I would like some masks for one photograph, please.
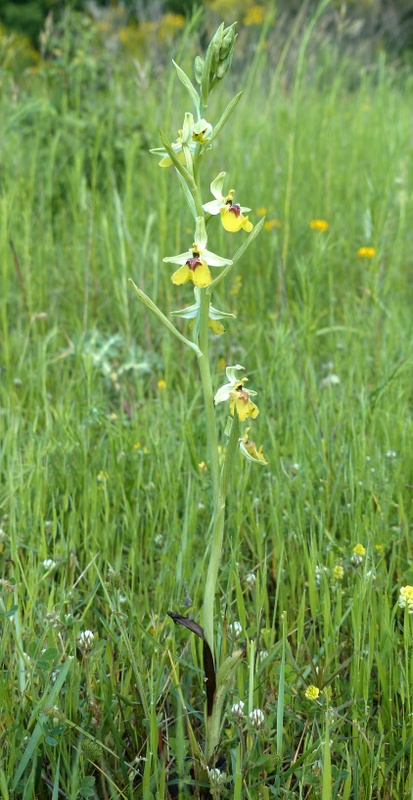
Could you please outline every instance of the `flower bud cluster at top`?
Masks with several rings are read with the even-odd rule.
[[[215,126],[203,118],[208,105],[210,92],[225,75],[231,66],[236,38],[235,24],[225,28],[222,22],[211,41],[204,59],[197,55],[194,65],[195,80],[199,87],[199,92],[184,71],[174,63],[179,79],[185,87],[196,109],[196,120],[191,112],[186,113],[176,141],[171,143],[161,132],[163,146],[150,151],[160,158],[160,167],[174,166],[179,176],[182,189],[195,222],[194,241],[184,253],[164,257],[163,261],[177,266],[171,277],[173,285],[182,285],[191,282],[194,288],[195,301],[193,305],[171,312],[175,316],[191,320],[194,343],[199,344],[203,318],[206,325],[206,316],[202,314],[202,305],[208,303],[208,327],[216,334],[221,335],[225,330],[221,320],[233,317],[230,313],[214,308],[210,303],[210,296],[216,283],[226,276],[236,263],[237,253],[233,259],[225,258],[207,249],[208,238],[207,227],[213,217],[218,217],[224,230],[232,234],[241,232],[251,233],[254,227],[248,217],[249,207],[238,204],[234,198],[235,190],[229,187],[224,191],[226,172],[220,172],[210,183],[210,190],[214,199],[206,202],[202,200],[200,181],[200,168],[203,157],[212,147],[218,135],[233,112],[241,95],[237,95],[229,104]],[[236,372],[244,367],[237,365],[227,369],[228,383],[219,389],[214,398],[215,404],[229,400],[230,414],[243,422],[258,415],[258,408],[250,398],[257,393],[245,387],[247,378],[237,378]],[[248,435],[247,427],[239,441],[240,450],[248,460],[261,464],[267,464],[262,451]],[[214,279],[210,268],[222,268],[222,272]],[[203,292],[206,288],[208,292],[203,301]],[[251,240],[259,230],[258,225]]]

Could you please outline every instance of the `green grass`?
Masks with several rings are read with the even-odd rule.
[[[168,609],[199,618],[206,572],[210,499],[209,474],[197,465],[208,462],[198,365],[137,301],[128,283],[129,276],[167,312],[193,300],[189,287],[173,287],[161,257],[185,250],[192,240],[191,221],[171,170],[161,170],[147,148],[158,146],[158,125],[174,140],[187,104],[181,84],[149,65],[149,83],[134,82],[133,65],[92,59],[82,64],[47,64],[17,83],[2,81],[0,154],[1,206],[0,384],[1,562],[4,581],[1,631],[0,726],[0,785],[3,798],[165,798],[171,772],[191,779],[189,769],[196,741],[202,744],[204,687],[201,652],[187,631],[172,627]],[[210,179],[225,168],[241,202],[278,220],[282,225],[261,233],[215,303],[238,314],[223,336],[210,339],[216,389],[225,380],[222,363],[245,365],[260,408],[253,437],[264,445],[269,467],[257,469],[240,460],[231,486],[217,616],[222,613],[221,659],[232,649],[231,623],[240,621],[247,654],[230,694],[222,741],[230,798],[325,798],[397,800],[412,796],[413,729],[412,620],[397,604],[400,586],[413,583],[411,532],[413,469],[412,442],[412,207],[411,78],[378,56],[368,69],[331,49],[324,59],[299,34],[298,72],[271,72],[265,51],[257,53],[254,73],[233,76],[234,91],[246,86],[244,98],[205,166],[205,202]],[[240,700],[265,712],[265,727],[257,733],[230,715],[230,705]],[[83,657],[76,638],[88,628],[97,636],[90,656]],[[216,227],[208,246],[226,257],[232,245]],[[231,94],[229,89],[208,111],[212,123]],[[309,683],[323,689],[317,703],[304,698]],[[360,566],[350,560],[357,542],[367,549]],[[330,224],[326,232],[310,230],[309,220],[322,218]],[[373,260],[356,256],[362,245],[376,248]],[[340,376],[337,386],[322,383],[331,373]],[[341,582],[333,577],[336,564],[345,568]],[[217,408],[222,433],[226,410]]]

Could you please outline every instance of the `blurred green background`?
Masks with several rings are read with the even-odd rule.
[[[188,18],[200,6],[208,11],[229,19],[236,15],[238,21],[259,20],[270,7],[275,9],[277,15],[292,19],[297,13],[306,9],[310,15],[318,3],[314,0],[284,0],[255,2],[251,0],[123,0],[119,2],[104,0],[73,0],[66,2],[59,0],[4,0],[0,5],[0,22],[6,32],[14,31],[28,37],[35,46],[39,47],[39,35],[49,14],[53,15],[54,21],[59,20],[68,9],[85,12],[94,19],[101,19],[116,12],[121,17],[124,24],[128,24],[158,20],[163,15],[181,15]],[[397,53],[409,52],[413,46],[413,0],[354,0],[347,2],[332,0],[328,12],[332,26],[342,22],[342,34],[353,40],[364,39],[383,41],[387,49]]]

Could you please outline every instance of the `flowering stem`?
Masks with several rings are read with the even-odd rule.
[[[210,299],[206,292],[201,289],[200,312],[199,344],[200,354],[198,360],[200,369],[206,415],[208,445],[211,465],[211,474],[213,493],[213,505],[215,511],[217,504],[219,489],[219,474],[218,443],[214,410],[213,393],[209,360],[208,329]]]

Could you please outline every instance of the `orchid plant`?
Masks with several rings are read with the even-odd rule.
[[[234,319],[234,314],[216,309],[211,302],[214,289],[232,270],[260,231],[264,220],[254,226],[248,216],[250,209],[234,202],[235,189],[223,190],[227,173],[221,172],[209,183],[213,200],[203,202],[201,187],[201,168],[208,153],[215,145],[218,136],[237,106],[242,92],[233,98],[215,125],[205,120],[211,92],[225,76],[231,66],[236,38],[235,24],[225,28],[222,23],[208,46],[205,58],[196,57],[194,69],[198,90],[184,71],[173,61],[178,77],[186,89],[195,109],[195,116],[187,111],[176,141],[172,143],[161,131],[162,146],[150,151],[159,157],[161,168],[174,167],[194,222],[194,240],[185,253],[165,257],[162,261],[178,266],[171,276],[172,284],[179,285],[193,282],[195,302],[182,309],[169,312],[175,317],[191,320],[192,338],[184,336],[150,298],[132,282],[132,286],[138,297],[179,340],[195,353],[198,360],[203,392],[212,486],[212,514],[209,560],[204,592],[202,627],[192,620],[177,614],[169,613],[174,621],[188,628],[203,640],[207,698],[206,739],[202,760],[205,768],[213,768],[222,725],[222,710],[229,683],[244,654],[243,648],[235,650],[216,671],[215,658],[214,610],[219,570],[222,557],[226,502],[230,479],[239,452],[249,461],[262,466],[267,464],[263,451],[249,436],[250,427],[241,428],[248,420],[257,418],[259,408],[252,399],[257,393],[246,386],[248,378],[238,376],[245,369],[239,364],[227,368],[227,382],[214,393],[209,358],[209,334],[221,335],[225,330],[221,320]],[[231,259],[216,254],[208,249],[208,231],[217,217],[230,236],[239,233],[248,235]],[[227,439],[225,460],[221,468],[215,406],[222,403],[228,404],[229,420],[224,432]]]

